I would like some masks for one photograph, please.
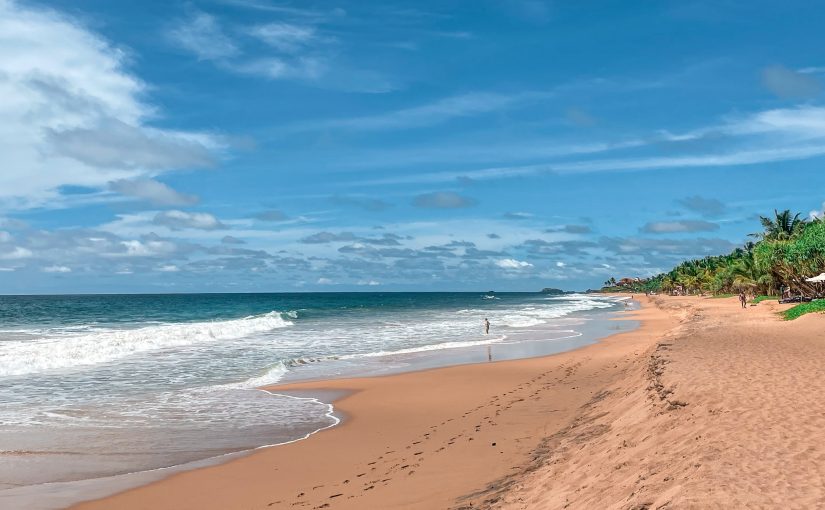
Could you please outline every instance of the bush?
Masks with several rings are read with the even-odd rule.
[[[801,303],[783,312],[782,314],[785,320],[793,320],[803,315],[810,313],[820,313],[825,312],[825,299],[821,299],[806,303]]]
[[[778,296],[760,295],[761,296],[756,296],[750,303],[757,304],[763,301],[770,300],[779,300]]]

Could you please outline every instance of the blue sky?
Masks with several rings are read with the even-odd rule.
[[[0,2],[0,270],[2,293],[99,292],[427,290],[535,290],[548,286],[576,289],[599,286],[608,277],[657,274],[685,258],[728,252],[759,227],[755,217],[781,207],[820,215],[825,201],[825,58],[820,51],[823,11],[813,2],[558,2],[533,0],[453,2],[282,2],[263,0]]]

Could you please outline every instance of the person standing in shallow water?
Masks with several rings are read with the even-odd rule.
[[[485,331],[485,334],[489,334],[490,323],[487,318],[484,318],[483,323]]]

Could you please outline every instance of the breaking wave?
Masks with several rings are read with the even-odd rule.
[[[292,322],[283,318],[281,313],[273,311],[266,314],[230,320],[156,325],[133,329],[108,329],[72,336],[51,336],[32,341],[14,341],[0,343],[0,376],[9,376],[30,374],[109,362],[139,353],[224,340],[232,340],[291,326]]]

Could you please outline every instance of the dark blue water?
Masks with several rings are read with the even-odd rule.
[[[459,310],[469,306],[481,310],[511,308],[514,303],[542,302],[547,296],[537,293],[497,293],[495,299],[480,299],[486,294],[472,293],[351,293],[185,294],[14,296],[0,296],[0,323],[4,328],[85,325],[94,324],[131,325],[149,322],[178,322],[223,320],[267,313],[274,310],[284,311],[298,311],[301,318],[323,319],[337,317],[341,314],[410,312],[419,309]]]

